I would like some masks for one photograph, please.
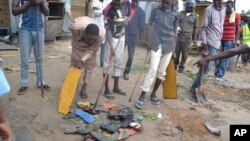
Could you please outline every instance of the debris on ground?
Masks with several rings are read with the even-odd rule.
[[[218,129],[214,127],[208,122],[206,120],[205,125],[208,130],[209,131],[214,134],[214,135],[219,136],[221,135],[221,131]]]

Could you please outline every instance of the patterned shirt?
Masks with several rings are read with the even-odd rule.
[[[89,45],[86,41],[86,35],[84,31],[82,30],[77,30],[73,29],[76,31],[72,31],[72,40],[71,45],[72,43],[71,63],[71,66],[75,66],[83,68],[90,68],[90,69],[95,67],[96,65],[96,54],[103,40],[100,36],[99,39],[99,40],[93,44]],[[87,53],[88,53],[92,54],[90,58],[83,62],[81,61],[82,57]]]
[[[152,30],[150,45],[152,50],[156,51],[158,50],[160,45],[161,45],[162,49],[162,53],[169,53],[174,51],[175,45],[176,31],[178,26],[179,20],[178,16],[178,12],[172,8],[173,9],[169,9],[165,10],[160,6],[158,7],[153,9],[150,16],[149,23],[152,27],[151,32]]]
[[[120,35],[122,30],[123,22],[127,20],[127,18],[130,14],[130,5],[129,1],[124,1],[121,7],[122,8],[116,9],[114,6],[113,7],[111,2],[104,10],[103,13],[104,13],[104,17],[105,21],[104,20],[106,30],[111,30],[112,36],[114,38],[119,38]]]

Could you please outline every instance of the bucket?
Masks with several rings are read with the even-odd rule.
[[[1,68],[0,69],[0,96],[2,96],[6,94],[10,91],[10,87],[8,81],[7,81],[5,76]]]
[[[2,41],[9,44],[14,45],[18,44],[18,38],[15,34],[11,34],[6,36],[5,37],[0,39],[0,41]]]

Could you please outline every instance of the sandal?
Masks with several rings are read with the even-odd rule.
[[[113,89],[113,93],[115,93],[121,95],[126,96],[126,92],[122,90],[118,91],[120,92],[115,92]]]
[[[144,103],[144,102],[137,100],[135,104],[135,107],[139,109],[143,109]]]
[[[80,97],[83,99],[87,99],[88,97],[87,93],[84,93],[80,92]]]
[[[159,98],[155,97],[150,97],[151,102],[155,105],[160,105],[161,104],[161,100]]]
[[[51,91],[51,88],[47,85],[43,85],[44,90],[47,91]],[[38,86],[38,88],[41,88],[41,86]]]
[[[107,98],[107,99],[114,100],[115,99],[114,95],[110,92],[106,92],[108,93],[104,92],[103,96]]]

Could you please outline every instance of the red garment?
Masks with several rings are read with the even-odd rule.
[[[236,26],[240,24],[240,19],[241,21],[240,14],[236,13],[235,18],[236,18],[234,23],[229,23],[230,13],[229,15],[227,14],[224,21],[224,28],[222,40],[225,41],[235,41],[236,27]]]
[[[130,12],[131,16],[134,16],[136,8],[135,10],[135,8],[131,8]]]

